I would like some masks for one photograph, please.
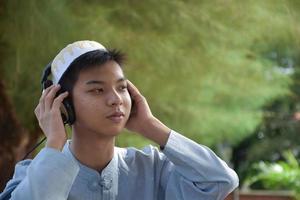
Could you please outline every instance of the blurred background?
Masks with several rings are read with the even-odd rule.
[[[199,143],[209,146],[239,173],[242,189],[255,189],[288,190],[300,193],[300,171],[299,167],[300,151],[300,25],[300,0],[213,0],[118,0],[114,1],[98,0],[26,0],[1,0],[0,5],[0,185],[1,191],[13,172],[14,165],[43,136],[33,112],[41,93],[40,77],[43,69],[63,47],[72,42],[85,39],[98,41],[108,48],[118,48],[127,54],[127,61],[124,67],[126,75],[141,91],[147,99],[154,115],[167,125]],[[139,148],[151,143],[136,134],[125,132],[117,140],[117,146],[134,146]]]

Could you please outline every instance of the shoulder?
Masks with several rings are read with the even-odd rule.
[[[31,159],[27,159],[25,160],[20,161],[15,165],[15,169],[14,174],[12,179],[8,181],[5,188],[1,194],[0,195],[0,199],[4,198],[10,195],[10,194],[19,184],[26,176],[27,172],[28,165],[29,167],[32,160]]]
[[[20,161],[15,165],[15,169],[14,176],[13,178],[16,179],[25,177],[27,172],[27,169],[30,165],[32,161],[31,159],[27,159],[25,160]]]
[[[148,145],[141,149],[138,149],[134,147],[130,147],[124,148],[116,147],[115,150],[117,151],[118,155],[122,157],[123,159],[128,160],[140,158],[145,159],[151,159],[158,156],[159,157],[164,157],[163,153],[158,149],[158,147],[152,145]]]
[[[166,156],[156,147],[152,145],[147,145],[142,149],[138,149],[134,147],[121,148],[117,147],[115,149],[121,162],[120,164],[124,164],[128,166],[139,166],[143,165],[152,166],[157,164],[166,160]]]

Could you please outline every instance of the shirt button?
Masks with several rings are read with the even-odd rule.
[[[101,187],[102,185],[105,190],[109,190],[112,186],[112,180],[110,179],[106,179],[102,180],[100,184],[101,184]]]

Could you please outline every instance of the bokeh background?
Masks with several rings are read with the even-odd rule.
[[[242,188],[300,191],[300,172],[299,168],[300,148],[300,98],[300,0],[294,0],[166,0],[117,0],[113,1],[99,0],[1,0],[0,5],[0,147],[1,190],[13,171],[13,165],[43,136],[33,112],[41,93],[40,77],[45,65],[51,61],[60,50],[68,44],[77,40],[96,40],[108,48],[118,48],[127,54],[127,61],[124,67],[126,75],[141,91],[148,101],[154,115],[173,129],[200,143],[210,147],[236,170],[240,176]],[[117,145],[143,147],[151,142],[135,134],[125,132],[117,140]]]

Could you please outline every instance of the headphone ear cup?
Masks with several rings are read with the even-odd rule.
[[[75,119],[75,113],[71,98],[68,95],[62,102],[62,104],[60,106],[60,110],[62,118],[64,125],[67,124],[72,125],[74,123]],[[66,90],[62,88],[56,93],[56,97],[60,95],[62,93],[66,91]]]
[[[61,113],[64,124],[67,124],[72,125],[74,123],[75,119],[75,114],[73,105],[70,100],[71,99],[64,99],[60,108]]]
[[[43,90],[44,90],[52,85],[54,83],[52,81],[47,79],[47,80],[42,83]]]
[[[69,115],[65,105],[65,103],[62,103],[60,107],[60,111],[62,118],[63,123],[66,124],[67,124],[69,120],[67,119],[69,119]]]

